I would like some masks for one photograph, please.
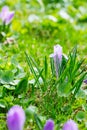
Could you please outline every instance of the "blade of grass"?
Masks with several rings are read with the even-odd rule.
[[[37,80],[37,76],[35,71],[32,65],[30,58],[27,54],[25,51],[25,53],[27,62],[33,75],[34,75],[35,80]],[[37,83],[39,87],[40,85],[39,80]]]
[[[39,69],[37,64],[34,59],[30,56],[30,59],[36,68],[37,68],[38,72],[39,73],[40,73],[40,69]],[[42,77],[43,81],[45,80],[42,74],[41,75],[41,79]]]

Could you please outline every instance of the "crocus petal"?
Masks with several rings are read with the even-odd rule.
[[[4,6],[2,9],[2,12],[6,12],[10,10],[9,9],[8,6]]]
[[[63,129],[64,130],[78,130],[77,124],[72,120],[71,119],[69,120],[64,124]]]
[[[1,11],[0,16],[0,18],[6,25],[10,23],[14,15],[14,12],[13,11],[9,11],[9,10],[8,6],[4,6]]]
[[[63,54],[62,51],[62,47],[58,44],[59,45],[55,45],[54,48],[54,53],[50,55],[51,56],[49,57],[54,59],[55,73],[56,72],[57,79],[59,77],[61,64],[62,64],[62,58]]]
[[[8,23],[9,24],[14,16],[14,11],[10,12],[9,12],[8,16],[5,22],[7,26]]]
[[[54,130],[54,124],[53,120],[49,119],[49,121],[48,119],[45,125],[43,130]]]
[[[23,130],[23,128],[25,121],[25,114],[22,108],[23,107],[21,107],[17,105],[15,106],[14,106],[8,111],[7,116],[7,125],[9,130]]]
[[[59,62],[63,61],[62,60],[62,47],[58,44],[59,45],[55,45],[54,48],[54,54],[58,56]]]
[[[4,6],[2,9],[2,10],[0,14],[0,18],[2,19],[3,23],[7,17],[9,10],[8,6]]]

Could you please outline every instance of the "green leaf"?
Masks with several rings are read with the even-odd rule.
[[[1,78],[1,83],[4,84],[12,82],[14,78],[14,75],[12,71],[4,71],[6,72],[3,71]]]
[[[87,111],[87,104],[82,104],[82,107],[84,111]]]
[[[70,93],[71,84],[69,82],[67,83],[68,82],[64,82],[60,84],[57,89],[58,93],[59,96],[62,97],[68,97]]]
[[[38,71],[39,74],[41,71],[39,67],[38,66],[38,65],[32,57],[30,55],[30,59],[31,61]],[[41,77],[43,80],[44,82],[44,78],[42,74],[41,73]]]
[[[31,106],[28,107],[25,111],[26,115],[28,119],[29,120],[34,119],[34,113],[37,113],[38,111],[37,107],[31,105]]]
[[[85,112],[81,111],[79,111],[76,115],[76,119],[79,121],[83,121],[81,120],[85,119]]]
[[[72,79],[73,75],[73,71],[76,63],[77,53],[77,46],[75,46],[72,50],[69,55],[69,78]]]
[[[70,90],[73,91],[71,90],[75,89],[74,92],[73,96],[72,101],[74,100],[75,96],[80,89],[81,86],[83,82],[84,78],[86,74],[87,73],[83,73],[83,74],[77,81],[73,87],[74,88]]]
[[[78,99],[79,98],[85,99],[86,97],[86,96],[85,92],[81,89],[80,88],[75,97]]]
[[[22,79],[18,84],[15,90],[16,95],[17,94],[20,94],[26,91],[27,86],[28,82],[28,79],[26,77]]]
[[[0,108],[6,108],[7,104],[6,104],[5,100],[1,99],[0,102]]]
[[[50,58],[51,70],[53,78],[56,74],[55,69],[54,60],[51,56]]]
[[[35,82],[34,85],[34,87],[39,80],[39,84],[40,82],[40,78],[43,71],[43,68],[37,77]]]
[[[39,129],[40,130],[44,129],[43,128],[42,122],[41,121],[38,115],[36,114],[34,114],[34,117],[37,125]]]
[[[45,73],[45,80],[47,76],[48,68],[47,59],[45,55],[44,65]]]
[[[30,58],[27,54],[25,51],[25,53],[26,57],[28,65],[29,65],[31,71],[34,76],[35,80],[37,79],[37,75],[35,71],[32,63]],[[37,82],[38,86],[40,85],[39,82]]]
[[[9,90],[15,90],[15,87],[10,85],[5,84],[5,85],[2,86]]]

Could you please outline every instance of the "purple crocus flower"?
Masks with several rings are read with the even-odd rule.
[[[56,55],[57,56],[60,63],[61,63],[62,59],[62,47],[58,44],[59,45],[55,45],[54,48],[54,55]]]
[[[17,105],[16,105],[14,106],[8,111],[7,116],[7,125],[9,130],[23,130],[23,128],[25,121],[25,114],[23,109],[21,109],[23,108]]]
[[[83,82],[86,84],[87,84],[87,80],[86,78]]]
[[[61,65],[62,59],[62,54],[63,56],[62,51],[62,47],[58,44],[59,45],[55,45],[54,48],[54,53],[50,55],[51,56],[49,57],[54,59],[54,63],[56,72],[56,76],[58,77],[58,73]]]
[[[0,18],[3,22],[4,23],[7,25],[10,23],[14,15],[14,11],[9,11],[9,10],[8,6],[4,6],[2,9],[2,11],[0,13]]]
[[[77,124],[72,120],[71,119],[69,120],[64,124],[63,129],[64,130],[78,130]]]
[[[49,121],[48,119],[45,125],[43,130],[54,130],[54,124],[53,120],[49,119]]]
[[[61,64],[62,58],[62,47],[58,44],[59,45],[55,45],[54,48],[54,53],[50,55],[50,57],[55,58],[56,56]]]

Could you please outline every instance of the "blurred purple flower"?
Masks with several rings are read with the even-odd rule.
[[[7,125],[9,130],[23,130],[23,128],[25,121],[25,114],[22,108],[23,107],[21,107],[17,105],[15,106],[14,106],[8,111],[7,116]]]
[[[54,124],[53,120],[49,119],[49,121],[48,119],[45,125],[43,130],[54,130]]]
[[[87,84],[87,80],[86,78],[83,82],[86,84]]]
[[[2,9],[2,11],[0,13],[0,19],[7,25],[10,23],[14,15],[14,11],[9,11],[9,10],[8,6],[4,6]]]
[[[69,120],[64,124],[63,129],[64,130],[78,130],[77,124],[72,120],[71,119]]]

